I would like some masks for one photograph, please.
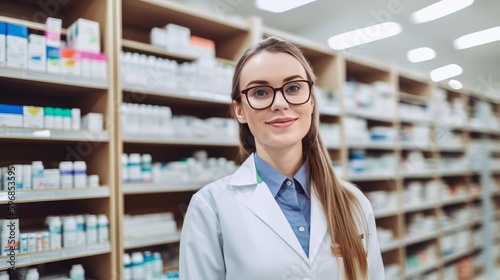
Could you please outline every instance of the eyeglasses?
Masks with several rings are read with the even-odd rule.
[[[274,88],[270,86],[262,85],[252,87],[242,90],[240,95],[238,97],[245,94],[250,107],[256,110],[260,110],[265,109],[271,106],[275,100],[276,92],[279,91],[283,94],[284,99],[290,104],[295,105],[300,105],[309,101],[311,93],[311,87],[314,82],[309,80],[296,80],[285,83],[282,87]]]

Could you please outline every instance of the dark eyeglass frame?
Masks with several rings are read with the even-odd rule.
[[[280,88],[275,88],[271,86],[267,85],[263,85],[255,86],[242,90],[239,95],[235,98],[234,97],[234,101],[243,95],[245,95],[247,99],[247,101],[250,107],[255,110],[262,110],[271,107],[274,102],[276,95],[277,91],[280,91],[287,103],[291,104],[292,105],[301,105],[306,103],[310,100],[311,94],[311,87],[313,86],[314,82],[310,80],[295,80],[284,83]],[[306,82],[309,86],[309,94],[307,100],[303,102],[299,103],[293,103],[288,100],[287,99],[283,91],[286,85],[287,85],[291,83],[296,83],[299,82]],[[254,108],[249,100],[247,93],[251,90],[257,88],[262,87],[264,86],[273,89],[273,98],[269,105],[263,108]]]

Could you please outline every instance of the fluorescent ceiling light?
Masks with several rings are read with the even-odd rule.
[[[415,63],[430,60],[436,57],[436,54],[434,50],[430,48],[426,47],[421,47],[423,48],[419,48],[408,51],[407,56],[408,60],[413,63]]]
[[[275,13],[281,13],[298,7],[315,1],[317,0],[256,0],[256,7],[262,10],[264,10]]]
[[[449,81],[448,84],[451,88],[455,89],[459,90],[457,89],[462,89],[463,86],[461,82],[457,80],[452,79],[452,80]]]
[[[430,72],[431,79],[435,82],[441,81],[458,75],[462,74],[463,72],[462,68],[459,65],[455,64],[451,64],[435,69]]]
[[[473,47],[489,43],[500,40],[500,26],[495,27],[476,32],[465,35],[458,38],[453,41],[454,48],[459,50]]]
[[[373,25],[347,32],[333,36],[328,39],[328,43],[329,47],[335,50],[341,50],[368,43],[396,35],[402,32],[402,27],[399,23],[393,22],[386,22],[379,24]]]
[[[472,4],[475,0],[442,0],[435,3],[415,12],[410,15],[412,21],[417,24],[426,22],[434,20],[448,15],[458,11],[467,7]]]

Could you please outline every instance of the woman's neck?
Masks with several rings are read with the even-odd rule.
[[[302,149],[301,145],[297,145],[291,148],[283,149],[270,148],[272,149],[261,147],[262,148],[257,147],[257,152],[260,158],[262,159],[289,178],[293,177],[302,164]]]

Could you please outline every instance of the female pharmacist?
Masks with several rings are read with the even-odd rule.
[[[312,85],[315,77],[310,66],[299,49],[286,41],[271,37],[248,49],[236,65],[232,88],[233,112],[239,123],[240,153],[244,162],[234,174],[209,184],[203,188],[192,197],[184,222],[180,243],[180,280],[282,280],[304,279],[327,280],[337,279],[358,280],[363,279],[380,280],[385,279],[383,265],[377,239],[374,215],[368,200],[358,188],[346,182],[342,182],[335,176],[329,156],[319,135],[319,116]]]

